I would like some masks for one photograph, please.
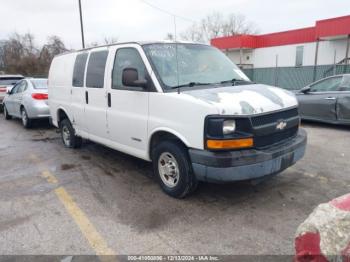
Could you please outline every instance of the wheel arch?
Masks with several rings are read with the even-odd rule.
[[[71,121],[71,117],[70,119],[69,115],[65,109],[61,107],[59,107],[56,112],[57,121],[58,127],[60,123],[60,122],[65,119],[67,118],[70,122]]]
[[[28,113],[28,108],[22,103],[21,104],[19,109],[21,110],[19,112],[21,116],[22,112],[22,110],[25,110],[26,113],[28,118],[32,117],[31,114],[30,110]]]
[[[148,151],[148,156],[151,161],[152,159],[152,150],[157,143],[161,141],[168,140],[175,140],[179,142],[185,146],[186,148],[190,147],[189,143],[185,137],[184,137],[179,133],[173,130],[166,128],[160,128],[153,130],[149,138]]]

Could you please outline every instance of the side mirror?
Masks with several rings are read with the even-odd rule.
[[[11,90],[9,89],[7,89],[6,94],[10,95],[11,94]]]
[[[139,79],[138,72],[136,68],[126,68],[123,70],[122,77],[122,83],[124,86],[137,87],[141,87],[142,89],[146,88],[147,84],[147,80],[145,79]]]
[[[300,90],[300,92],[305,94],[309,92],[311,88],[309,87],[311,86],[307,86],[303,88]]]

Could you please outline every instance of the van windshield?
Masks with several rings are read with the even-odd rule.
[[[227,56],[217,49],[210,46],[198,44],[168,43],[170,44],[159,43],[161,44],[151,44],[143,45],[144,50],[154,69],[164,89],[173,89],[182,86],[188,86],[218,84],[222,82],[239,81],[249,81],[249,79]]]

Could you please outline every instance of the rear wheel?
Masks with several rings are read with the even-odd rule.
[[[11,115],[9,115],[6,107],[4,103],[3,108],[3,113],[6,120],[10,120],[12,118]]]
[[[169,195],[176,198],[182,198],[184,197],[196,189],[198,183],[192,171],[191,166],[188,155],[187,149],[181,143],[174,141],[164,141],[160,143],[153,149],[152,156],[154,172],[159,184],[164,192]]]
[[[75,131],[70,122],[68,119],[65,119],[61,121],[60,126],[62,140],[65,146],[69,148],[77,148],[81,147],[82,143],[82,138],[75,135]]]
[[[32,124],[32,120],[29,118],[27,113],[24,107],[21,110],[21,115],[22,123],[25,128],[30,128]]]

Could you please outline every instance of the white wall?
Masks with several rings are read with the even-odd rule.
[[[245,59],[249,51],[244,49],[243,64],[254,64],[254,68],[275,67],[276,65],[276,55],[278,55],[278,67],[286,67],[295,66],[296,58],[296,50],[297,46],[304,46],[303,62],[303,66],[310,66],[314,65],[316,43],[301,43],[303,44],[298,44],[282,46],[278,46],[263,48],[258,48],[253,50],[250,56],[250,62]],[[319,42],[318,65],[326,65],[334,63],[334,53],[336,49],[336,63],[345,58],[347,39],[338,39],[340,40],[324,41]],[[231,60],[238,64],[239,64],[239,50],[232,50],[225,52]]]
[[[315,43],[305,43],[303,44],[289,45],[283,46],[279,46],[255,49],[253,55],[254,67],[258,68],[263,67],[276,67],[276,57],[278,54],[278,66],[281,67],[291,66],[295,66],[296,54],[296,50],[297,46],[304,46],[303,65],[314,65]]]
[[[318,63],[319,65],[326,64],[333,64],[334,62],[334,55],[336,50],[336,62],[338,62],[343,59],[345,58],[346,52],[347,39],[340,39],[338,40],[328,41],[324,41],[320,42],[319,49]]]
[[[255,50],[249,49],[245,49],[243,50],[242,51],[242,64],[253,64],[253,51]],[[227,56],[233,61],[237,64],[240,64],[240,51],[238,50],[234,50],[229,51],[224,51]]]
[[[239,64],[240,60],[240,54],[239,50],[233,50],[229,51],[224,51],[224,52],[235,64]]]

